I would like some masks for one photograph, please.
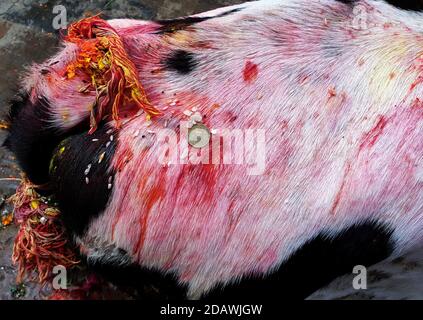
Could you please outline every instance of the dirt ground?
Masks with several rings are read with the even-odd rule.
[[[8,108],[8,102],[13,95],[18,85],[20,77],[27,66],[33,63],[43,61],[57,49],[59,32],[53,28],[52,22],[54,18],[53,7],[59,4],[66,7],[68,22],[72,22],[86,15],[90,15],[102,12],[104,17],[109,18],[163,19],[188,15],[242,2],[241,0],[106,0],[76,1],[62,0],[58,1],[44,0],[0,0],[0,120],[4,117]],[[11,262],[11,255],[16,228],[11,225],[7,227],[0,227],[0,300],[9,299],[42,299],[45,291],[34,284],[26,282],[22,285],[16,286],[16,271]],[[140,290],[117,287],[101,280],[95,279],[95,287],[101,281],[101,290],[95,289],[94,298],[138,298],[144,296],[162,298],[169,294],[158,289],[158,285],[151,281]],[[0,179],[20,176],[19,170],[12,156],[4,148],[0,148]],[[13,194],[18,182],[0,180],[0,214],[5,215],[11,212],[11,208],[3,201]],[[90,278],[95,277],[91,272],[82,269],[78,276]],[[5,138],[5,132],[0,130],[0,146]]]

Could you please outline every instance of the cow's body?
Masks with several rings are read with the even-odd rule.
[[[198,297],[219,283],[227,283],[247,275],[264,275],[276,270],[307,242],[323,233],[333,237],[354,225],[370,222],[383,225],[392,232],[390,240],[396,254],[421,242],[423,235],[423,138],[423,101],[421,80],[423,39],[420,14],[406,13],[382,1],[359,1],[355,4],[345,4],[339,1],[284,0],[252,2],[199,15],[197,19],[158,23],[127,20],[109,21],[123,39],[128,53],[138,70],[141,82],[150,100],[162,113],[149,124],[143,115],[124,119],[121,129],[115,129],[113,120],[87,138],[77,138],[81,144],[62,144],[67,148],[58,164],[59,173],[54,175],[60,187],[66,217],[82,250],[89,258],[116,263],[135,262],[145,267],[175,274],[181,283],[188,284],[190,297]],[[179,133],[179,121],[187,121],[186,110],[198,109],[206,126],[211,129],[265,130],[265,168],[258,175],[250,174],[251,164],[216,165],[164,164],[157,159],[156,135],[163,127]],[[41,96],[48,100],[51,125],[65,132],[87,118],[95,93],[80,94],[81,78],[63,80],[62,70],[76,56],[76,46],[68,43],[61,53],[43,65],[34,67],[26,86],[33,104]],[[84,174],[84,170],[89,165],[103,167]],[[73,222],[73,215],[82,216],[83,225]],[[104,164],[97,161],[106,152]],[[46,67],[50,70],[48,74],[39,74]],[[109,195],[102,199],[98,192]]]

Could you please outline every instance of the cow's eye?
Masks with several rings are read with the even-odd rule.
[[[384,0],[388,3],[398,8],[406,10],[417,11],[423,11],[423,0]]]

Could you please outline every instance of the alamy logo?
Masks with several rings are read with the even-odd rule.
[[[367,268],[361,265],[357,265],[359,266],[355,266],[352,273],[356,275],[353,280],[353,288],[356,290],[366,290],[367,288]]]
[[[56,265],[53,269],[53,274],[56,275],[53,279],[52,285],[55,290],[66,290],[67,288],[67,272],[66,268],[62,265]]]
[[[68,25],[67,15],[67,11],[65,6],[61,5],[55,5],[52,12],[56,15],[52,21],[52,25],[55,30],[66,29]]]
[[[243,165],[246,169],[248,175],[253,176],[261,175],[265,172],[266,166],[266,141],[265,130],[261,129],[217,129],[209,130],[205,125],[201,124],[191,126],[186,122],[180,124],[180,132],[178,133],[170,129],[163,129],[155,132],[157,146],[156,153],[159,163],[164,166],[189,164],[196,165],[206,164],[219,165]]]

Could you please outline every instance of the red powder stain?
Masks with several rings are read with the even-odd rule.
[[[330,87],[328,91],[329,99],[329,100],[337,96],[337,93],[335,87],[331,87],[331,89]]]
[[[346,101],[348,97],[347,93],[343,92],[341,96],[342,96],[341,103],[342,104],[344,104]]]
[[[197,178],[198,186],[204,190],[210,190],[201,197],[202,201],[211,204],[215,199],[215,187],[218,180],[219,174],[222,171],[219,171],[219,167],[211,164],[205,164],[207,165],[194,166],[197,167],[193,170],[197,172],[195,175]]]
[[[392,23],[388,23],[388,22],[384,24],[383,27],[384,29],[388,29],[394,26],[393,25]]]
[[[348,97],[346,93],[345,92],[337,93],[335,89],[332,90],[329,90],[328,99],[328,103],[332,101],[331,106],[337,108],[342,107],[346,102]]]
[[[409,94],[419,85],[422,83],[423,83],[423,75],[421,74],[423,70],[423,56],[419,56],[421,57],[417,58],[417,62],[410,67],[410,71],[418,71],[420,74],[410,87]]]
[[[283,131],[287,131],[289,126],[287,125],[289,124],[288,120],[282,120],[280,123],[280,129]]]
[[[329,25],[329,22],[327,18],[324,18],[324,25],[325,27],[329,27],[330,23]]]
[[[418,98],[416,98],[413,102],[411,106],[411,109],[418,110],[423,110],[423,101]]]
[[[166,189],[167,168],[162,168],[159,175],[155,181],[158,182],[148,190],[149,191],[141,194],[145,195],[144,202],[145,211],[141,216],[139,220],[141,233],[138,242],[135,246],[134,253],[140,253],[145,241],[148,225],[148,219],[150,215],[151,210],[155,204],[165,197]],[[145,183],[143,183],[141,187],[145,188]]]
[[[211,41],[198,41],[191,44],[192,49],[193,48],[198,49],[214,49],[215,47]]]
[[[114,220],[112,224],[112,240],[116,239],[115,238],[115,233],[117,225],[120,220],[123,216],[124,212],[123,210],[120,210],[116,215]],[[124,193],[127,194],[129,190],[130,184],[128,184],[123,188]],[[122,200],[120,205],[119,208],[121,208],[123,204],[123,200]]]
[[[299,84],[302,85],[303,85],[309,80],[309,76],[307,75],[303,75],[305,76],[301,76],[299,80]]]
[[[54,84],[55,80],[52,74],[50,73],[46,75],[45,75],[44,79],[45,79],[47,83],[51,86]]]
[[[354,30],[349,29],[346,31],[347,33],[350,38],[351,39],[353,40],[357,38],[357,35],[352,31]]]
[[[117,159],[114,165],[115,169],[119,172],[123,171],[122,170],[126,165],[132,158],[133,154],[131,149],[125,149],[124,151],[120,153],[117,157]],[[116,215],[114,220],[112,224],[112,240],[113,238],[114,240],[116,227],[120,220],[123,216],[125,211],[121,210]],[[127,183],[126,185],[122,187],[123,191],[124,191],[123,194],[127,194],[131,185],[131,183]],[[123,203],[127,200],[123,197],[120,203],[119,208],[123,208]],[[142,156],[142,154],[148,152],[144,149],[139,156]],[[130,178],[133,179],[134,175]]]
[[[245,122],[244,128],[257,128],[260,122],[260,118],[257,116],[250,116]]]
[[[265,250],[258,260],[262,270],[262,272],[266,272],[266,270],[276,262],[278,255],[276,250],[272,248],[268,248],[270,249]]]
[[[238,213],[235,209],[236,200],[234,198],[230,203],[227,210],[228,225],[225,234],[224,239],[224,243],[227,245],[232,238],[238,225],[239,225],[240,219],[242,215],[242,210],[238,208]]]
[[[410,87],[409,93],[412,93],[410,92],[414,91],[415,88],[422,83],[423,83],[423,76],[420,75],[416,80]]]
[[[383,132],[383,131],[387,124],[387,121],[384,116],[380,116],[378,121],[375,127],[369,132],[365,135],[359,149],[360,151],[367,147],[367,148],[371,148],[377,141]]]
[[[181,274],[181,281],[185,282],[189,282],[192,278],[193,277],[193,273],[189,271],[186,271]]]
[[[224,123],[233,123],[237,120],[238,116],[234,113],[230,111],[227,111],[222,114],[223,118],[224,119],[222,119]]]
[[[126,165],[131,161],[133,157],[133,153],[131,149],[128,148],[118,156],[115,166],[116,170],[119,172],[121,172]]]
[[[339,206],[341,199],[342,195],[343,195],[346,184],[347,177],[349,176],[351,169],[351,165],[349,164],[347,164],[344,175],[344,179],[343,180],[340,188],[336,196],[333,204],[331,210],[331,214],[333,215],[335,214],[337,209]]]
[[[254,82],[257,79],[258,75],[258,66],[249,60],[248,60],[245,65],[244,69],[243,74],[244,81],[250,84]]]
[[[175,204],[179,199],[183,199],[180,204],[183,206],[188,206],[197,203],[212,205],[215,200],[215,188],[220,172],[219,167],[212,164],[195,165],[190,164],[184,165],[177,178],[172,191],[171,196]],[[181,194],[181,190],[183,190],[195,182],[197,192],[188,194],[184,196]]]

